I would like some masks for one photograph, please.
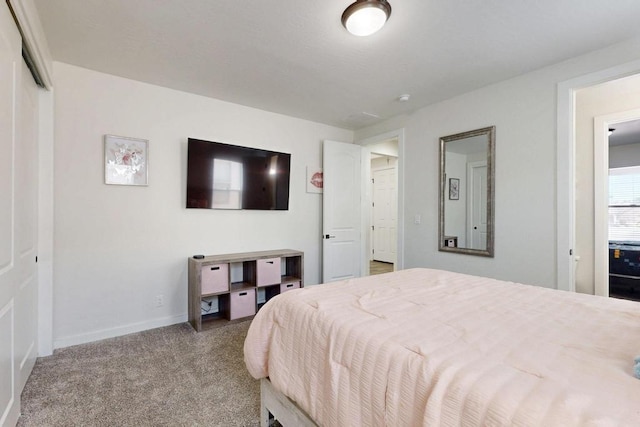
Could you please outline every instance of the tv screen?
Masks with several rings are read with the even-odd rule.
[[[290,154],[238,146],[222,143],[188,138],[187,185],[186,208],[228,209],[281,210],[288,210],[290,165]]]

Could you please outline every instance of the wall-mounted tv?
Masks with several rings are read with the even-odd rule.
[[[225,209],[280,210],[288,210],[290,171],[290,154],[189,138],[188,144],[186,208]]]

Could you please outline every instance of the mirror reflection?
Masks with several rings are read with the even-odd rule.
[[[440,210],[439,249],[443,251],[488,256],[493,257],[493,214],[494,148],[495,126],[484,128],[440,138]]]

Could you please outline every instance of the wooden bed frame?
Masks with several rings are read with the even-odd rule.
[[[317,427],[317,425],[302,409],[286,396],[275,389],[268,378],[264,378],[260,380],[261,388],[261,404],[260,427],[270,427],[272,420],[271,415],[277,419],[283,427]]]

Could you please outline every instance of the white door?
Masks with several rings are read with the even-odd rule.
[[[15,199],[14,203],[16,215],[15,221],[16,229],[15,239],[18,259],[19,277],[19,291],[16,297],[16,353],[19,364],[19,390],[22,390],[34,366],[37,354],[38,278],[37,272],[38,222],[38,126],[39,120],[38,109],[38,88],[25,62],[21,60],[22,68],[21,89],[19,100],[17,135],[15,150]]]
[[[361,168],[361,160],[362,146],[332,141],[324,141],[323,148],[323,277],[323,283],[361,276],[361,191],[362,187]]]
[[[469,174],[470,180],[469,187],[471,190],[470,195],[469,206],[471,223],[468,225],[471,236],[470,240],[472,249],[486,250],[487,246],[487,169],[486,162],[474,162],[469,164]]]
[[[372,208],[373,216],[373,259],[379,261],[391,263],[395,263],[396,259],[396,221],[397,217],[396,174],[395,168],[373,170],[373,204]]]
[[[38,149],[37,145],[38,101],[37,89],[21,57],[21,38],[6,4],[0,5],[0,425],[15,425],[20,410],[20,394],[35,362],[37,346],[37,273],[36,266],[37,228],[37,181]]]

